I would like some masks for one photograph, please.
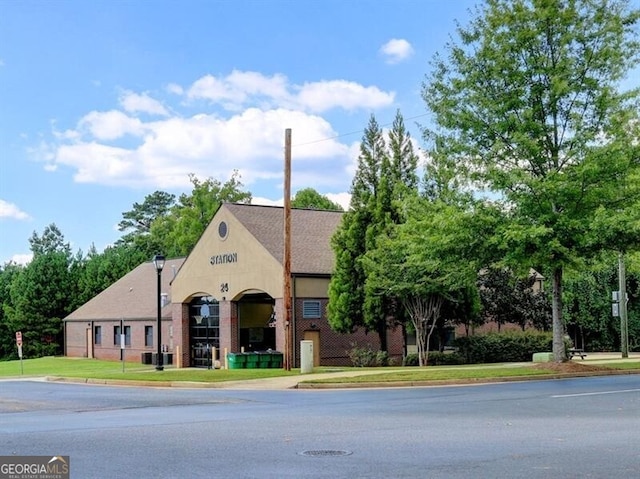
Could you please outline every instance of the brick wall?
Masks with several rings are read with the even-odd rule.
[[[70,357],[87,357],[87,329],[91,330],[91,342],[93,342],[95,327],[100,326],[102,327],[100,344],[93,344],[93,355],[95,359],[119,361],[121,357],[120,337],[114,339],[114,326],[120,326],[120,320],[107,320],[90,322],[84,321],[66,323],[66,355]],[[130,344],[125,346],[124,355],[126,361],[141,362],[142,352],[156,352],[156,335],[157,321],[149,320],[125,320],[123,325],[131,327]],[[162,343],[168,346],[171,341],[171,321],[162,320]],[[153,327],[154,335],[153,344],[145,347],[145,326]]]
[[[364,329],[360,328],[351,334],[342,334],[334,332],[330,327],[326,318],[326,307],[329,299],[323,298],[305,298],[296,300],[295,308],[296,336],[295,361],[296,365],[300,366],[300,342],[304,337],[304,331],[318,331],[320,336],[320,366],[352,366],[349,356],[349,352],[353,347],[370,348],[376,352],[381,348],[377,333],[373,332],[366,333]],[[401,364],[403,355],[403,342],[402,331],[400,327],[387,331],[387,343],[389,356],[394,360],[396,364]],[[303,318],[303,301],[320,301],[322,315],[321,318]]]
[[[65,346],[66,356],[73,357],[87,357],[87,329],[91,328],[90,323],[82,321],[84,322],[65,322]]]

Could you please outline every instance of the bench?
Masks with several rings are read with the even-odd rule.
[[[587,356],[583,349],[571,348],[567,351],[569,351],[570,359],[573,359],[574,356],[580,356],[583,361],[586,356]]]

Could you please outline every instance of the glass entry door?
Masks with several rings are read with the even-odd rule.
[[[190,344],[191,350],[190,367],[213,368],[213,362],[219,359],[219,303],[214,299],[210,297],[201,297],[195,299],[190,305]],[[213,357],[212,351],[214,347],[216,350],[216,357]]]

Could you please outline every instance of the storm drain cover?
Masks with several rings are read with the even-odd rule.
[[[301,455],[308,456],[317,457],[338,456],[342,456],[351,455],[352,453],[351,451],[339,450],[308,450],[300,453]]]

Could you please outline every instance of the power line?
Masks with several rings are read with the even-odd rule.
[[[305,146],[333,140],[344,137],[349,136],[356,134],[360,134],[364,132],[364,129],[360,129],[360,130],[344,133],[330,137],[314,140],[309,141],[304,143],[299,143],[292,145],[295,147],[301,146]],[[417,115],[403,119],[408,121],[423,117],[428,115],[428,112],[423,114]],[[380,125],[380,127],[384,127],[393,125],[393,121]]]

